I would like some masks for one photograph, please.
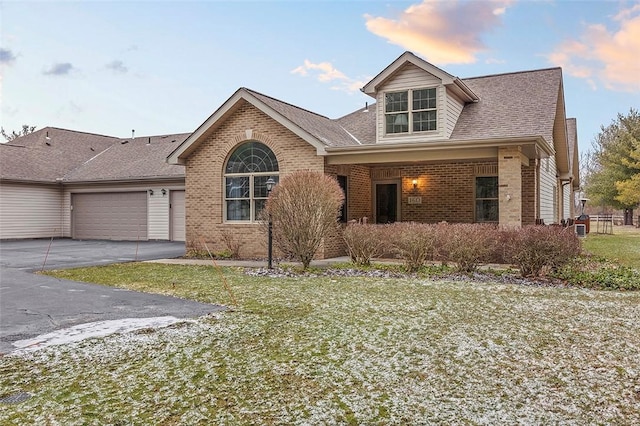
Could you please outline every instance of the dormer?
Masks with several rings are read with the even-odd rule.
[[[459,116],[466,103],[478,102],[479,98],[459,79],[409,52],[405,52],[361,89],[364,93],[376,99],[377,106],[376,131],[376,143],[421,142],[432,140],[449,139]]]

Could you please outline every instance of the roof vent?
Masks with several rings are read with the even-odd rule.
[[[363,112],[369,112],[368,107],[368,102],[365,102],[365,110],[364,108]]]
[[[135,137],[135,129],[132,129],[132,141]]]
[[[46,135],[45,139],[47,140],[50,140],[49,133],[47,130]]]
[[[147,145],[151,144],[151,137],[148,137],[148,140]]]
[[[122,143],[123,145],[128,143],[130,141],[126,140],[121,141],[121,145]]]

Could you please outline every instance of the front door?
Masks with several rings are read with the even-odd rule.
[[[400,185],[396,182],[380,182],[378,183],[374,183],[375,191],[374,204],[375,202],[375,222],[380,224],[387,223],[393,223],[399,219],[399,199],[400,201],[399,191]]]

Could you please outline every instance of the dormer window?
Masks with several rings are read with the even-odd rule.
[[[407,91],[391,92],[385,94],[385,112],[386,134],[393,134],[410,133],[429,131],[433,131],[437,129],[436,88],[426,88]]]

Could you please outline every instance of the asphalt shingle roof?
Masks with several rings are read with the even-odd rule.
[[[480,98],[479,102],[465,105],[450,138],[459,140],[517,137],[537,135],[544,137],[551,145],[553,141],[553,128],[562,74],[560,68],[547,69],[473,78],[461,80]]]
[[[450,138],[454,140],[466,140],[542,136],[551,144],[553,143],[553,129],[562,75],[561,68],[546,69],[461,79],[479,98],[478,102],[465,104]],[[341,118],[333,119],[311,112],[252,90],[246,89],[251,94],[290,121],[306,131],[327,146],[333,147],[376,144],[376,103],[358,110]]]
[[[128,180],[175,177],[184,177],[184,166],[167,164],[166,158],[175,148],[187,138],[189,134],[168,135],[145,137],[138,137],[134,139],[120,140],[99,154],[64,176],[64,182],[76,182]]]
[[[334,120],[279,100],[249,89],[245,89],[259,100],[290,121],[312,135],[322,143],[328,146],[346,146],[357,145],[358,143],[340,124],[338,120]]]
[[[0,178],[9,179],[45,182],[54,182],[77,167],[119,141],[118,138],[50,127],[46,127],[30,134],[0,145]]]
[[[164,160],[175,147],[186,139],[189,134],[166,135],[126,139],[48,127],[0,145],[0,178],[10,180],[45,182],[82,182],[149,179],[153,178],[184,177],[184,167],[179,165],[170,165]]]

